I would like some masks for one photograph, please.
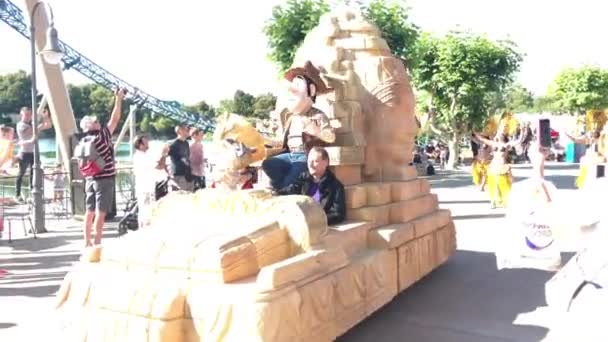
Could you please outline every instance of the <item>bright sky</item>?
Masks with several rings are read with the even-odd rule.
[[[216,104],[223,98],[231,97],[237,88],[255,95],[276,89],[277,84],[276,70],[266,57],[268,50],[262,28],[266,19],[270,17],[272,6],[284,2],[280,0],[234,0],[208,1],[174,0],[170,2],[142,0],[50,0],[60,38],[90,59],[121,78],[161,99],[179,101],[188,104],[203,100]],[[608,67],[608,51],[606,21],[608,2],[599,0],[409,0],[413,21],[427,31],[444,32],[459,26],[480,33],[486,33],[493,38],[512,38],[526,55],[519,78],[520,83],[541,95],[561,68],[589,63]],[[21,69],[29,71],[29,43],[4,23],[0,23],[0,41],[2,45],[2,56],[0,60],[0,74]],[[73,83],[89,82],[74,71],[66,71],[66,81]],[[23,8],[23,0],[11,0]]]

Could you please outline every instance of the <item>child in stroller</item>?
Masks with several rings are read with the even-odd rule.
[[[120,220],[118,230],[118,235],[121,236],[125,234],[130,230],[134,231],[138,230],[139,226],[139,216],[138,218],[139,208],[135,197],[127,202],[125,209],[125,216]],[[164,180],[156,183],[154,196],[156,201],[167,195],[171,191],[175,191],[180,189],[177,184],[169,178]]]

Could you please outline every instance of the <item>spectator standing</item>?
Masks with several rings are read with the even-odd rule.
[[[203,143],[204,133],[202,129],[198,128],[191,129],[191,134],[192,142],[190,146],[190,160],[192,173],[193,185],[193,190],[203,189],[206,187],[206,183],[204,171],[204,148]]]
[[[22,107],[20,111],[20,120],[17,124],[18,143],[20,150],[17,157],[19,168],[18,175],[16,181],[16,197],[18,201],[22,202],[23,200],[21,192],[23,177],[29,167],[30,172],[30,187],[31,189],[33,178],[34,146],[35,138],[32,123],[32,110],[28,107]],[[49,116],[48,111],[45,110],[42,115],[42,121],[38,127],[38,132],[51,128],[52,126]]]
[[[109,122],[106,126],[102,126],[96,116],[86,116],[81,119],[80,126],[86,136],[93,138],[94,147],[99,155],[104,161],[104,165],[102,170],[94,175],[86,178],[85,188],[86,194],[86,205],[87,211],[85,215],[84,226],[84,233],[85,247],[91,247],[91,232],[93,225],[95,228],[95,234],[94,244],[97,245],[101,244],[103,228],[106,216],[112,205],[114,195],[115,173],[116,175],[115,165],[114,150],[112,142],[112,135],[118,124],[121,116],[122,106],[122,102],[126,94],[126,90],[121,89],[116,92],[114,106]]]
[[[135,191],[137,200],[139,228],[142,228],[148,224],[150,216],[150,210],[152,205],[155,200],[156,184],[166,178],[166,173],[164,170],[164,160],[167,156],[168,146],[165,147],[160,155],[155,156],[150,152],[149,143],[149,138],[143,134],[135,138],[133,143],[135,150],[133,158],[133,168],[135,179]]]
[[[189,136],[189,131],[187,126],[183,124],[179,124],[175,129],[177,136],[178,137],[169,144],[169,151],[168,155],[171,162],[170,172],[171,176],[180,189],[186,191],[193,191],[193,182],[190,158],[190,147],[187,140]]]

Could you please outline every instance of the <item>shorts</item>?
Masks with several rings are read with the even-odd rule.
[[[109,177],[98,179],[86,179],[86,207],[88,211],[98,211],[108,213],[112,207],[115,177],[111,177]]]
[[[186,180],[186,176],[174,176],[174,180],[180,189],[180,190],[192,192],[194,189],[194,183],[191,181]]]

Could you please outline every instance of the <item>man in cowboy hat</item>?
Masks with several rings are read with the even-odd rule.
[[[330,125],[328,117],[321,111],[313,106],[317,95],[331,91],[322,79],[319,70],[308,60],[303,67],[296,67],[286,71],[285,78],[289,83],[287,96],[285,103],[286,108],[291,114],[285,125],[282,144],[283,152],[267,159],[262,164],[263,170],[270,179],[271,186],[275,189],[281,189],[293,183],[302,172],[306,171],[307,154],[313,146],[321,146],[335,141],[335,131]]]

